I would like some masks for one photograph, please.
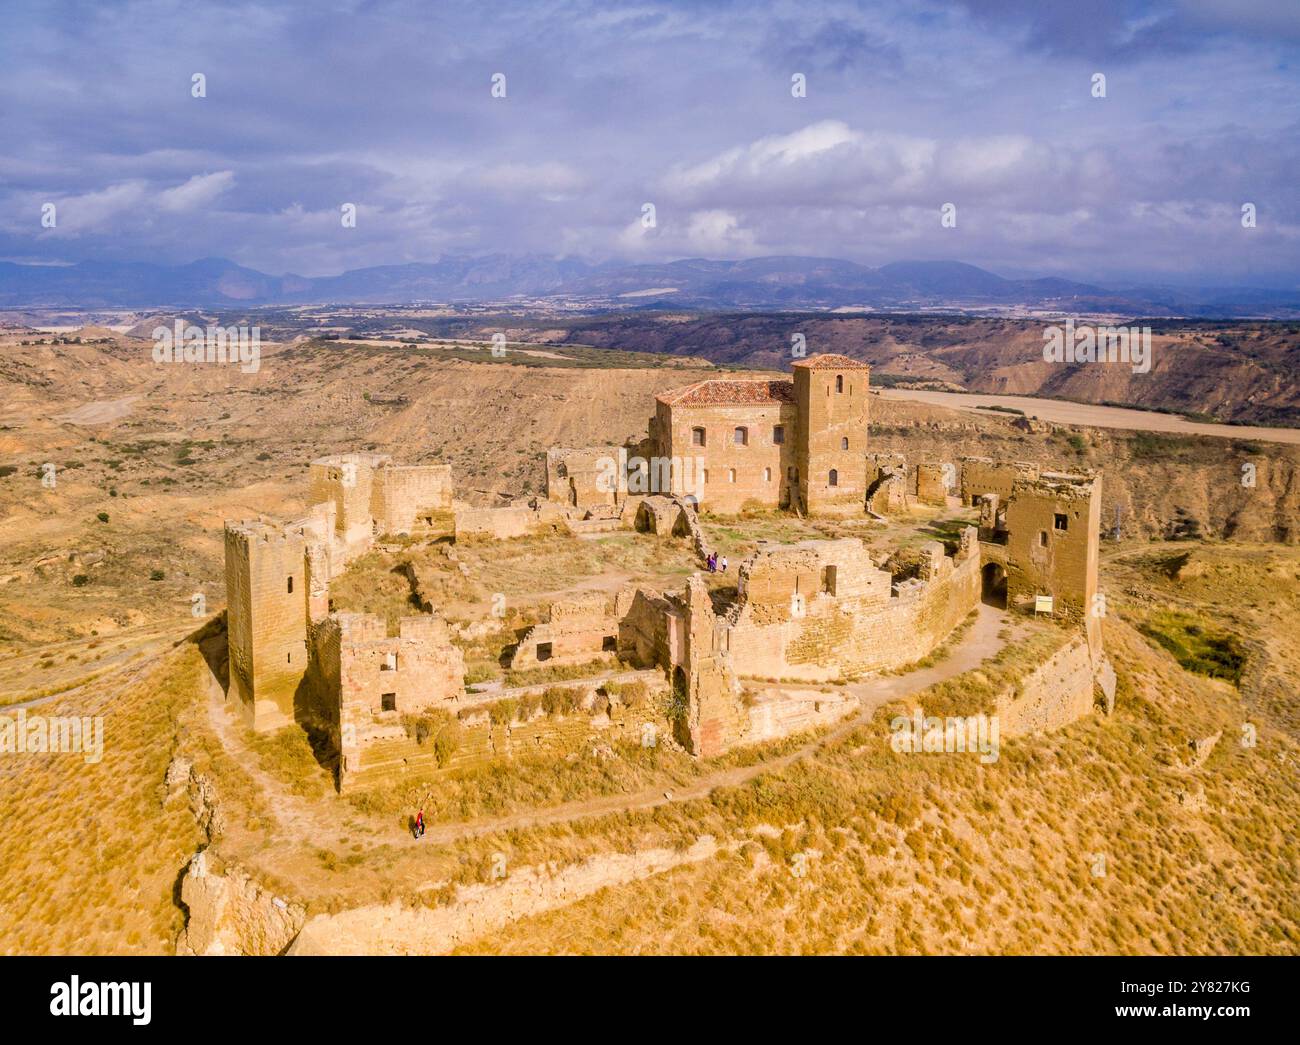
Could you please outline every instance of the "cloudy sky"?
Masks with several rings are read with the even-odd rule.
[[[761,3],[417,2],[10,2],[0,38],[0,259],[48,263],[93,259],[179,263],[216,255],[272,273],[326,274],[369,265],[432,260],[445,253],[524,252],[633,260],[797,254],[840,257],[872,265],[911,259],[959,258],[1006,275],[1059,275],[1105,281],[1300,286],[1300,3],[1295,0],[1008,0]],[[941,227],[942,204],[956,205],[956,228]],[[1244,203],[1256,205],[1257,228],[1242,228]],[[342,226],[342,204],[356,204],[356,228]],[[45,203],[55,204],[56,227],[41,227]],[[492,97],[493,74],[505,75],[505,98]],[[191,96],[195,73],[206,77],[206,97]],[[643,204],[654,203],[656,226],[643,228]],[[1105,98],[1092,96],[1095,73],[1105,74]],[[792,96],[794,75],[806,77],[806,97]]]

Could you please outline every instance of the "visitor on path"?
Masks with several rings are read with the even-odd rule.
[[[722,556],[721,561],[721,572],[726,573],[728,565],[728,561],[726,556]]]
[[[717,565],[717,557],[716,553],[710,553],[707,558],[707,566],[710,573],[715,572]]]
[[[417,814],[415,821],[415,834],[416,838],[422,837],[425,830],[425,826],[423,818],[422,808]]]

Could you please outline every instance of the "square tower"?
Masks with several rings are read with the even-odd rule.
[[[795,441],[799,498],[804,510],[811,514],[842,514],[863,512],[868,482],[866,458],[868,433],[869,364],[840,355],[821,353],[793,363],[795,401],[799,414]]]
[[[308,664],[307,637],[309,585],[306,563],[306,539],[300,531],[262,522],[228,523],[225,529],[225,565],[227,596],[227,632],[229,667],[229,697],[235,700],[246,722],[258,732],[276,729],[294,722],[295,701]]]
[[[1037,595],[1051,595],[1054,612],[1084,620],[1089,626],[1089,639],[1097,620],[1091,611],[1098,582],[1099,539],[1101,504],[1101,474],[1071,475],[1045,472],[1035,479],[1018,479],[1014,482],[1005,512],[1008,605],[1030,601]]]

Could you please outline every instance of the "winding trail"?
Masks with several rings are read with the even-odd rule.
[[[294,795],[279,781],[258,768],[246,742],[240,738],[243,727],[226,707],[220,687],[213,680],[208,699],[209,722],[228,752],[238,760],[263,791],[263,797],[285,835],[323,849],[327,842],[341,847],[344,842],[369,848],[453,843],[458,840],[511,830],[553,825],[587,818],[643,810],[705,798],[717,788],[740,786],[767,772],[779,771],[834,744],[870,719],[878,708],[969,670],[999,651],[1005,643],[998,636],[1007,620],[1003,611],[981,603],[975,623],[941,662],[911,673],[850,684],[841,688],[859,699],[862,707],[826,733],[783,755],[749,765],[717,770],[666,792],[661,784],[632,792],[571,801],[551,807],[465,821],[429,824],[424,839],[414,839],[409,833],[390,827],[381,830],[372,824],[343,826],[345,809],[350,820],[356,812],[335,794],[318,800]]]

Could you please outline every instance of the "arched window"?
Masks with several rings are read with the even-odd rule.
[[[735,427],[733,435],[733,441],[735,445],[744,446],[748,446],[748,430],[744,427]]]
[[[842,437],[841,442],[841,449],[847,451],[849,448],[849,441],[848,437]]]
[[[837,375],[835,381],[835,389],[836,393],[842,393],[844,389],[843,375]]]
[[[736,473],[735,469],[728,469],[728,481],[733,484],[736,480]]]
[[[692,429],[692,444],[695,446],[706,446],[706,440],[705,429],[702,427],[696,427]]]
[[[838,486],[838,473],[836,469],[831,469],[829,473],[828,480],[829,486],[834,487]]]
[[[770,467],[768,468],[764,468],[763,475],[763,480],[766,482],[770,482],[772,477],[772,472]]]
[[[287,593],[292,594],[294,589],[293,584],[293,578],[290,574],[287,579]]]

